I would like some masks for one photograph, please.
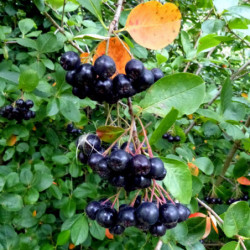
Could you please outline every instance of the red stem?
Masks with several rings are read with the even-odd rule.
[[[156,182],[154,178],[153,180],[153,186],[151,194],[150,202],[152,202],[155,190]]]
[[[100,204],[103,205],[108,201],[117,195],[118,194],[116,194],[112,196],[107,199]]]
[[[133,207],[136,200],[136,199],[141,191],[140,189],[136,194],[136,195],[130,205],[132,207]]]
[[[148,189],[146,189],[145,200],[146,202],[148,199]]]
[[[162,193],[160,188],[157,186],[156,187],[164,203],[166,203],[166,200]]]
[[[166,190],[164,190],[164,188],[157,184],[156,184],[158,188],[160,188],[165,194],[170,201],[175,205],[175,203],[170,196]]]
[[[136,151],[136,154],[139,154],[142,147],[143,147],[143,143],[144,144],[146,139],[144,138],[143,142],[141,143],[139,147]]]
[[[154,195],[157,200],[157,202],[159,202],[161,204],[164,202],[158,197],[156,193],[154,193]],[[152,189],[150,188],[149,189],[152,193]]]
[[[119,197],[121,189],[115,196],[116,196],[114,201],[111,207],[112,208],[113,208],[117,201]]]

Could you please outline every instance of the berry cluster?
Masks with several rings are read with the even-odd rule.
[[[227,200],[227,204],[231,205],[233,203],[239,201],[248,201],[249,197],[248,194],[244,194],[241,198],[237,199],[233,198],[231,198]]]
[[[72,134],[81,134],[82,132],[82,130],[80,129],[74,128],[73,124],[68,124],[67,126],[67,130],[66,128],[67,133]]]
[[[16,101],[16,107],[11,106],[13,105],[8,105],[2,108],[0,113],[3,117],[8,119],[9,120],[15,120],[19,122],[20,122],[23,120],[28,120],[34,118],[35,118],[36,115],[34,111],[30,110],[34,105],[33,101],[31,100],[24,101],[23,99],[20,99]]]
[[[145,69],[143,64],[140,60],[132,59],[127,63],[125,68],[126,74],[118,74],[112,80],[111,78],[116,72],[116,65],[112,58],[106,55],[100,56],[95,62],[93,66],[88,63],[80,64],[80,58],[75,52],[69,51],[62,55],[60,61],[61,66],[67,71],[66,78],[67,83],[73,86],[72,93],[81,99],[88,97],[96,101],[101,102],[105,101],[111,104],[115,103],[120,99],[126,97],[130,97],[149,88],[152,84],[164,76],[163,72],[157,68],[150,70]]]
[[[167,139],[169,143],[170,141],[171,143],[174,142],[179,142],[181,140],[180,136],[176,135],[178,136],[173,136],[169,133],[165,133],[162,137],[163,139]]]
[[[161,205],[157,205],[155,201],[151,202],[147,201],[138,202],[139,204],[134,203],[130,206],[126,204],[122,204],[119,208],[119,211],[116,210],[109,200],[104,201],[93,201],[88,204],[86,208],[86,213],[91,220],[96,220],[98,224],[105,228],[109,228],[110,233],[113,234],[118,235],[123,233],[127,227],[131,227],[134,226],[146,232],[150,232],[154,236],[163,236],[166,232],[167,229],[173,228],[179,223],[187,220],[190,214],[190,210],[182,204],[178,203],[174,204],[167,202]]]
[[[80,161],[84,163],[88,162],[88,164],[92,169],[94,171],[99,174],[100,177],[104,179],[108,179],[110,183],[114,186],[119,187],[124,187],[126,191],[132,191],[138,189],[146,188],[151,186],[151,179],[159,180],[163,180],[166,175],[166,170],[162,161],[158,158],[152,158],[148,159],[145,155],[139,154],[135,154],[135,149],[133,143],[127,144],[127,142],[123,143],[120,149],[116,146],[112,148],[112,152],[108,156],[103,156],[102,153],[105,150],[101,148],[101,141],[96,135],[88,135],[83,145],[78,148],[82,149],[78,156]],[[131,154],[127,152],[129,150]]]
[[[215,198],[208,196],[203,199],[209,204],[223,204],[223,202],[221,198]],[[231,204],[238,201],[248,201],[249,197],[248,194],[244,194],[241,198],[237,199],[233,198],[230,198],[225,202],[230,205]]]
[[[205,196],[205,201],[209,204],[222,204],[223,203],[221,198],[216,198],[207,196],[206,198]]]

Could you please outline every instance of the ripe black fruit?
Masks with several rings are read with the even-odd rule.
[[[90,64],[86,63],[81,65],[77,68],[75,75],[75,82],[76,86],[82,86],[90,84],[95,80],[95,72],[93,66]]]
[[[111,93],[113,87],[113,83],[111,79],[102,79],[98,80],[95,84],[95,88],[94,86],[95,92],[98,95],[105,95]]]
[[[153,179],[161,178],[165,171],[163,170],[165,170],[164,165],[161,159],[157,158],[151,158],[149,159],[151,167],[150,169],[149,176],[149,177]]]
[[[177,222],[179,218],[179,213],[177,207],[172,204],[171,204],[167,203],[169,204],[164,204],[160,207],[159,211],[160,215],[160,219],[163,224],[177,223]]]
[[[94,153],[92,154],[91,155],[88,161],[88,165],[95,171],[99,170],[98,169],[98,165],[100,161],[105,157],[98,153]]]
[[[164,167],[164,171],[163,169],[162,175],[158,176],[156,179],[156,180],[161,181],[164,179],[167,173],[166,169]]]
[[[113,175],[115,176],[111,176],[110,182],[113,186],[118,187],[125,187],[126,184],[126,180],[125,176],[121,175]]]
[[[76,53],[72,51],[69,51],[65,53],[61,56],[60,61],[60,63],[64,70],[68,70],[67,71],[76,69],[80,64],[80,58],[77,53]]]
[[[159,211],[157,207],[154,203],[148,202],[143,202],[136,210],[136,217],[138,221],[139,224],[148,225],[152,225],[156,223],[159,217]]]
[[[167,139],[169,142],[173,142],[174,141],[174,137],[170,135],[169,135]]]
[[[87,97],[88,93],[88,87],[86,86],[82,86],[80,87],[73,87],[72,90],[72,94],[76,96],[81,99],[83,99]]]
[[[34,106],[34,102],[31,100],[26,100],[25,105],[27,108],[32,108]]]
[[[117,214],[116,210],[108,207],[107,208],[103,208],[98,211],[96,217],[96,219],[99,225],[103,226],[101,227],[109,228],[115,225]]]
[[[135,89],[139,92],[143,91],[150,87],[154,82],[154,77],[152,72],[146,69],[145,69],[136,81],[133,82],[133,85]]]
[[[102,208],[107,208],[107,207],[111,208],[112,204],[113,203],[109,200],[106,200],[109,198],[103,198],[99,200],[100,204],[101,204]],[[102,203],[105,202],[104,204]]]
[[[142,155],[135,155],[131,160],[130,164],[133,172],[137,175],[141,175],[146,176],[150,171],[150,163],[146,156]]]
[[[117,92],[119,96],[124,97],[129,97],[133,96],[136,92],[131,83],[131,81],[126,75],[122,74],[118,74],[113,80],[114,88],[116,92]]]
[[[136,221],[135,210],[133,207],[126,207],[122,209],[121,209],[118,214],[117,220],[118,224],[119,224],[126,228],[127,227],[135,226],[136,225]]]
[[[130,157],[128,153],[123,150],[116,150],[111,153],[109,158],[108,161],[108,166],[114,171],[118,172],[123,171],[127,168]]]
[[[179,203],[177,203],[176,205],[177,211],[178,209],[179,217],[178,222],[182,222],[188,219],[188,218],[190,214],[190,210],[186,207],[183,205]]]
[[[146,188],[151,186],[151,179],[144,176],[138,175],[140,176],[135,176],[134,183],[135,186],[140,189]]]
[[[100,149],[101,145],[101,141],[100,141],[99,137],[93,134],[89,134],[91,135],[88,135],[85,142],[83,147],[83,151],[86,155],[90,155],[92,152],[96,152],[96,150]]]
[[[87,162],[87,158],[84,154],[83,152],[79,152],[78,157],[79,161],[83,164],[86,164]]]
[[[175,142],[179,142],[181,140],[180,136],[175,136],[174,139]]]
[[[129,152],[130,151],[133,153],[135,153],[135,148],[133,143],[131,141],[128,148],[129,148]],[[121,146],[121,149],[124,150],[126,149],[128,142],[124,142]]]
[[[106,55],[103,55],[96,59],[95,63],[94,64],[94,69],[97,75],[102,78],[106,78],[110,77],[116,72],[116,68],[114,60],[110,57]]]
[[[108,159],[104,158],[100,160],[97,165],[96,171],[101,178],[105,179],[109,179],[111,176],[111,172],[109,168],[108,167],[107,160]]]
[[[164,77],[164,75],[162,71],[158,68],[154,68],[150,71],[153,73],[154,78],[154,82],[156,82],[157,81],[163,77]]]
[[[101,206],[100,202],[94,201],[93,201],[89,203],[86,208],[86,213],[89,218],[93,220],[97,219],[96,218],[96,215],[99,210],[101,207]]]
[[[73,86],[77,83],[75,83],[75,78],[76,70],[71,70],[73,71],[68,71],[66,74],[66,78],[65,78],[67,83],[71,85],[72,86]]]
[[[167,138],[171,135],[169,133],[165,133],[162,137],[164,139],[169,139]]]
[[[143,72],[145,68],[144,67],[143,63],[141,61],[134,59],[131,60],[126,64],[125,69],[127,76],[135,80],[138,79]]]
[[[162,224],[163,223],[158,222],[157,223],[152,226],[151,226],[149,230],[152,235],[157,237],[165,235],[167,227]]]
[[[20,99],[16,101],[17,108],[18,107],[20,107],[21,108],[25,106],[25,103],[23,99]]]
[[[125,230],[126,229],[122,226],[120,225],[116,225],[112,227],[109,229],[109,230],[111,234],[119,235],[123,233]]]

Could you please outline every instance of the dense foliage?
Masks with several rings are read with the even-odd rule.
[[[226,0],[169,1],[177,6],[182,14],[180,31],[178,36],[178,25],[169,28],[169,45],[159,50],[152,50],[163,43],[147,39],[147,30],[140,30],[145,39],[125,23],[128,17],[130,25],[145,10],[139,9],[134,16],[129,14],[140,2],[131,0],[123,1],[99,0],[46,0],[20,1],[6,0],[0,2],[0,122],[0,249],[103,249],[225,249],[250,249],[249,183],[250,141],[249,137],[250,27],[250,7],[246,1]],[[161,158],[167,172],[165,179],[157,182],[158,189],[165,188],[174,200],[186,205],[192,211],[189,219],[166,231],[165,235],[160,238],[144,232],[135,227],[128,227],[121,236],[113,236],[95,221],[88,218],[85,212],[86,205],[93,200],[105,200],[117,193],[117,189],[99,176],[80,156],[78,134],[98,134],[105,152],[112,143],[118,141],[119,146],[131,139],[137,146],[138,134],[143,154]],[[108,104],[102,100],[72,94],[72,88],[65,80],[66,72],[60,65],[60,56],[68,51],[74,51],[80,56],[82,63],[94,63],[101,51],[105,51],[107,39],[110,35],[117,39],[110,39],[108,54],[114,59],[118,69],[123,69],[130,58],[128,47],[133,56],[142,62],[147,69],[160,68],[165,76],[153,84],[127,96],[120,95],[116,104]],[[138,190],[128,192],[118,189],[120,204],[134,204]],[[121,2],[123,6],[122,12],[118,13],[119,23],[112,22]],[[155,38],[165,32],[148,28],[148,35],[155,33]],[[143,189],[140,194],[145,200],[150,192]],[[120,39],[127,44],[114,45]],[[163,40],[168,38],[162,34]]]

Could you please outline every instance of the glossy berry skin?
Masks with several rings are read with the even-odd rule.
[[[76,96],[81,99],[83,99],[87,97],[87,92],[84,87],[80,88],[76,87],[73,87],[72,90],[72,94]]]
[[[217,199],[215,198],[211,198],[210,203],[212,204],[216,204],[217,203]]]
[[[146,176],[148,174],[149,174],[151,166],[149,161],[145,155],[136,155],[131,159],[130,164],[131,168],[133,172],[137,175],[141,175]]]
[[[170,135],[167,140],[170,142],[173,142],[174,141],[174,137]]]
[[[136,224],[135,208],[131,207],[128,206],[119,211],[117,219],[118,224],[121,225],[126,228],[127,227],[135,226]]]
[[[134,88],[139,92],[143,91],[149,88],[154,82],[154,77],[151,71],[150,71],[146,69],[145,69],[138,79],[135,81],[133,83]]]
[[[85,209],[87,215],[91,220],[95,220],[96,219],[96,215],[99,210],[101,209],[101,205],[100,202],[94,201],[91,202],[87,205],[86,210]]]
[[[116,66],[114,60],[110,57],[106,55],[104,55],[97,58],[94,64],[94,69],[96,73],[100,78],[104,78],[105,79],[112,76],[116,71]]]
[[[163,76],[164,78],[164,73],[158,68],[154,68],[150,71],[153,73],[154,78],[154,82],[155,82],[162,78]]]
[[[92,83],[95,79],[96,76],[95,73],[93,66],[90,64],[86,63],[81,65],[77,68],[75,75],[75,85],[80,87],[81,86],[88,85]]]
[[[124,171],[127,168],[130,158],[129,154],[123,150],[116,150],[111,153],[108,160],[108,165],[113,171],[118,172]]]
[[[139,207],[140,203],[141,205],[142,199],[141,195],[137,196],[137,197],[134,204],[134,208],[135,208]]]
[[[227,202],[228,205],[229,203],[229,205],[235,202],[235,199],[234,198],[230,198]]]
[[[18,107],[20,107],[21,108],[25,106],[25,103],[23,99],[20,99],[16,101],[17,108]]]
[[[98,165],[100,161],[104,158],[101,154],[97,153],[92,153],[94,154],[91,154],[90,158],[89,156],[88,164],[91,168],[92,169],[95,171],[99,170],[98,169]]]
[[[111,234],[118,235],[122,234],[125,230],[126,229],[122,226],[120,225],[116,225],[112,227],[109,229],[109,230]]]
[[[126,65],[125,67],[126,75],[132,79],[134,80],[138,79],[143,72],[145,68],[144,67],[143,63],[140,61],[135,59],[131,59]]]
[[[248,201],[249,197],[246,193],[242,198],[244,201]]]
[[[131,141],[128,148],[129,148],[129,152],[130,151],[133,153],[135,153],[135,148],[133,143]],[[123,150],[127,150],[126,149],[128,142],[124,142],[121,146],[122,151]]]
[[[83,152],[79,152],[78,157],[79,161],[83,164],[86,164],[88,159],[87,158],[84,154]]]
[[[66,79],[66,82],[72,86],[76,85],[75,80],[75,78],[76,70],[71,70],[73,71],[68,71],[66,74],[65,81]]]
[[[31,118],[35,118],[36,114],[35,111],[31,111]]]
[[[69,51],[65,53],[61,56],[60,61],[60,63],[64,70],[68,71],[76,69],[80,64],[80,58],[77,53],[76,53],[72,51]]]
[[[162,137],[164,139],[169,139],[167,138],[171,135],[169,133],[165,133]]]
[[[12,112],[13,108],[11,105],[8,105],[4,107],[5,112],[7,113]]]
[[[73,124],[68,124],[66,130],[68,133],[71,133],[74,128]]]
[[[217,198],[216,201],[217,204],[222,204],[222,199],[221,198]]]
[[[96,152],[96,150],[100,149],[101,145],[101,141],[100,141],[99,137],[93,134],[89,134],[91,135],[88,135],[85,142],[83,147],[83,151],[86,155],[90,155],[92,152]]]
[[[112,80],[108,78],[109,79],[101,79],[97,81],[96,81],[94,89],[95,89],[95,93],[98,95],[105,95],[111,93],[113,86],[113,84]]]
[[[109,228],[115,225],[117,214],[116,210],[108,207],[107,208],[103,208],[98,211],[96,216],[96,220],[100,226],[104,227],[105,228]]]
[[[116,92],[117,92],[119,96],[124,97],[129,97],[133,96],[136,92],[131,83],[131,80],[126,75],[122,74],[118,74],[113,80],[114,88]]]
[[[26,100],[25,105],[27,108],[32,108],[34,106],[34,102],[31,100]]]
[[[111,176],[111,171],[108,167],[107,160],[108,159],[104,158],[100,160],[97,165],[96,171],[101,178],[105,179],[109,179]]]
[[[140,176],[135,176],[134,182],[136,187],[139,189],[147,188],[151,186],[151,179],[144,176],[138,175]]]
[[[208,195],[206,198],[205,196],[205,201],[208,203],[210,203],[211,199]]]
[[[179,217],[178,222],[182,222],[188,219],[188,218],[190,214],[190,210],[186,207],[183,205],[179,203],[177,203],[176,205],[177,211],[178,209]]]
[[[107,201],[108,198],[103,198],[99,200],[100,204],[101,204],[102,208],[107,208],[107,207],[111,208],[112,204],[113,203],[109,200]],[[104,204],[102,203],[105,202]]]
[[[158,237],[165,235],[167,229],[166,226],[165,227],[162,223],[158,222],[157,223],[151,226],[149,230],[152,235]]]
[[[156,180],[161,181],[165,178],[167,173],[166,169],[164,169],[162,173],[162,175],[158,176],[156,179]]]
[[[180,136],[174,136],[174,140],[175,142],[179,142],[181,140]]]
[[[28,120],[32,118],[32,111],[29,110],[28,112],[24,114],[24,120]]]
[[[126,183],[126,179],[125,176],[121,175],[114,175],[116,176],[112,176],[110,180],[110,182],[113,186],[118,187],[125,187]]]
[[[119,212],[125,208],[129,207],[129,205],[125,204],[121,204],[119,207]]]
[[[169,204],[164,204],[159,208],[160,218],[161,222],[165,225],[165,224],[176,223],[178,222],[179,218],[179,213],[177,207],[172,204],[171,204],[167,203]]]
[[[161,159],[157,158],[150,158],[149,161],[151,166],[150,171],[148,175],[150,178],[155,179],[159,178],[160,177],[164,174],[165,170],[164,165]]]
[[[163,224],[165,225],[167,229],[171,229],[177,226],[177,222],[173,222],[175,223]]]
[[[136,217],[139,224],[148,225],[152,225],[156,223],[159,217],[159,211],[157,207],[154,203],[148,202],[143,202],[136,210]]]

